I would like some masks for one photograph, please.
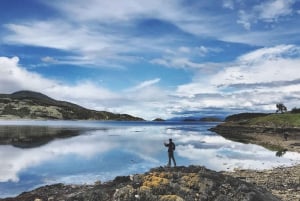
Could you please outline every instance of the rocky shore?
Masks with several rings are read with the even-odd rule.
[[[270,170],[259,171],[253,170],[238,170],[238,169],[233,172],[223,172],[224,175],[229,175],[234,177],[259,186],[265,188],[281,199],[281,200],[286,201],[300,201],[300,164],[292,167],[281,167]]]
[[[30,192],[26,192],[14,198],[0,199],[2,201],[76,201],[135,201],[139,200],[144,201],[224,201],[279,201],[280,199],[272,194],[264,188],[231,176],[217,172],[198,166],[191,166],[187,167],[164,168],[164,167],[155,168],[143,174],[138,174],[129,176],[117,177],[113,180],[105,183],[97,182],[93,185],[68,185],[58,184],[39,188]]]
[[[296,125],[289,125],[288,118],[284,121],[280,113],[277,117],[273,115],[273,119],[266,121],[251,121],[258,117],[266,117],[270,114],[263,114],[257,113],[253,114],[247,113],[229,116],[224,123],[220,124],[215,127],[210,129],[211,130],[228,139],[239,142],[257,144],[271,150],[277,151],[276,155],[280,156],[287,151],[291,151],[300,153],[300,128]],[[223,172],[223,174],[228,175],[265,188],[284,201],[300,201],[300,164],[290,167],[281,167],[269,170],[260,171],[252,170],[241,170],[237,169],[232,172]]]

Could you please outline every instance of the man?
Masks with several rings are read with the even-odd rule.
[[[168,167],[172,166],[171,165],[171,158],[173,161],[174,167],[176,167],[176,162],[174,157],[175,145],[172,141],[172,139],[169,139],[169,143],[164,143],[165,146],[168,147],[168,160],[169,158],[168,163]]]

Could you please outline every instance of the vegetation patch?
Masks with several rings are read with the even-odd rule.
[[[266,116],[254,118],[254,119],[249,120],[249,124],[252,125],[268,126],[277,127],[300,127],[300,114],[296,113],[285,113],[283,114],[271,114]]]
[[[156,176],[152,174],[150,175],[148,175],[144,177],[143,187],[144,186],[152,188],[166,185],[169,185],[170,182],[169,179],[164,178]]]
[[[159,201],[183,201],[185,200],[180,197],[176,195],[164,195],[160,197]]]

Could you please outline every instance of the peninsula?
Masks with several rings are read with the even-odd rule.
[[[0,119],[32,119],[73,120],[109,120],[132,121],[143,121],[143,118],[136,117],[126,114],[117,114],[105,111],[99,111],[87,109],[83,107],[69,102],[56,100],[45,95],[41,93],[30,91],[20,91],[10,94],[0,94]]]

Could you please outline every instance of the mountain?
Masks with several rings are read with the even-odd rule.
[[[198,116],[181,116],[173,117],[169,119],[166,120],[171,121],[177,121],[194,122],[221,122],[223,121],[225,117],[220,115],[213,116],[209,115],[200,115],[202,116],[196,115]]]
[[[78,105],[69,102],[56,100],[45,95],[41,93],[30,91],[20,91],[10,94],[0,94],[0,119],[46,119],[69,120],[118,120],[139,121],[144,119],[126,114],[117,114],[105,111],[99,111],[87,109]]]

